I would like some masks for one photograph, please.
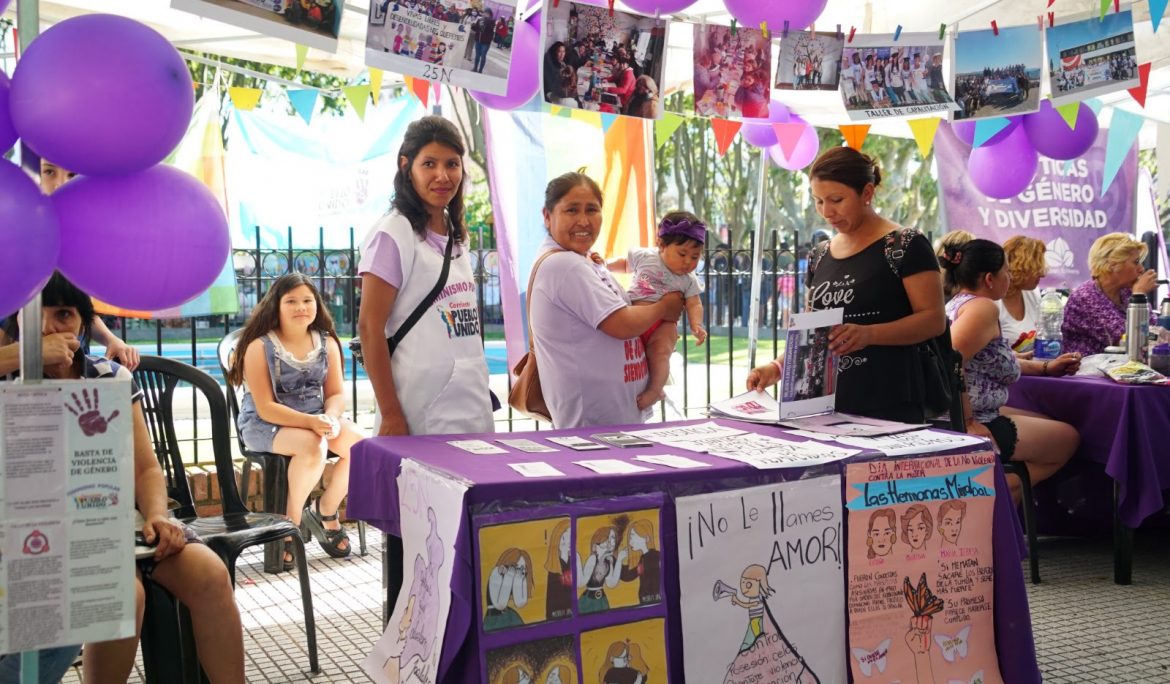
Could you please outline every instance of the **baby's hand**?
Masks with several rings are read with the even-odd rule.
[[[701,346],[707,338],[707,330],[700,324],[695,324],[691,326],[692,333],[696,339],[696,343]]]
[[[590,258],[595,264],[602,265],[606,263],[604,259],[599,253],[595,252],[590,252]]]

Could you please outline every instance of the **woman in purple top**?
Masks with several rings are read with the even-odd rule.
[[[1066,351],[1088,354],[1102,353],[1106,347],[1118,344],[1126,326],[1126,309],[1132,294],[1136,292],[1149,296],[1156,288],[1156,271],[1144,269],[1143,262],[1147,253],[1147,246],[1124,233],[1111,233],[1098,238],[1092,245],[1088,258],[1092,279],[1084,283],[1073,291],[1065,307],[1062,329],[1063,344]]]
[[[1009,387],[1021,374],[1060,376],[1076,372],[1080,362],[1080,354],[1066,353],[1053,360],[1019,360],[1001,333],[997,303],[1006,293],[1011,283],[1004,248],[989,240],[975,239],[961,245],[948,247],[940,261],[948,283],[956,293],[945,307],[952,324],[951,331],[953,347],[963,356],[967,387],[964,406],[969,433],[990,433],[1002,459],[1025,462],[1032,483],[1036,483],[1052,475],[1065,464],[1079,446],[1079,436],[1074,427],[1038,414],[1005,408]],[[1019,502],[1019,478],[1014,475],[1007,475],[1014,501]]]

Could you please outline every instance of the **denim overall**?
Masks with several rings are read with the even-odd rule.
[[[283,405],[306,414],[320,414],[324,412],[323,385],[328,371],[328,357],[325,346],[328,337],[314,330],[313,334],[318,340],[318,345],[305,361],[297,360],[282,347],[278,350],[274,331],[261,338],[272,384],[275,400]],[[257,413],[251,392],[244,392],[237,423],[237,428],[249,450],[271,452],[275,434],[282,427],[262,420]]]

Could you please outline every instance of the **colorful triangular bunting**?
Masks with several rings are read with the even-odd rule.
[[[785,159],[792,159],[796,147],[807,128],[807,124],[796,122],[789,122],[787,123],[774,123],[773,127]]]
[[[429,82],[423,79],[405,76],[404,80],[407,87],[419,100],[425,109],[428,105],[429,87]]]
[[[709,120],[716,140],[718,153],[721,157],[725,155],[742,125],[742,121],[717,118],[713,118]]]
[[[942,119],[937,117],[926,117],[928,118],[914,119],[907,122],[911,129],[920,151],[923,160],[930,154],[935,136]]]
[[[1075,128],[1076,123],[1082,102],[1073,102],[1067,104],[1055,107],[1068,127],[1071,129]]]
[[[1102,20],[1107,12],[1108,8],[1111,3],[1111,0],[1100,0],[1100,17]]]
[[[371,95],[373,103],[377,105],[380,95],[383,79],[384,72],[379,69],[370,67],[369,72],[369,78],[371,89]]]
[[[438,106],[440,102],[441,88],[441,84],[438,82],[432,82],[432,87],[433,99],[435,106]]]
[[[1127,89],[1131,95],[1140,105],[1143,109],[1145,108],[1146,98],[1150,75],[1151,63],[1145,63],[1138,66],[1139,72],[1140,84],[1136,87]]]
[[[559,105],[553,105],[549,104],[548,107],[548,111],[551,116],[555,117],[559,117],[561,111],[563,107]]]
[[[260,89],[244,87],[229,87],[229,96],[235,108],[244,111],[250,111],[256,108],[261,97],[262,92]]]
[[[1120,169],[1121,165],[1136,141],[1144,120],[1142,116],[1114,107],[1107,138],[1107,142],[1104,175],[1102,181],[1101,196],[1106,193]]]
[[[365,113],[367,102],[370,96],[371,89],[369,84],[362,84],[364,85],[347,86],[342,89],[347,99],[358,115],[360,119],[364,120]]]
[[[1157,33],[1161,21],[1167,9],[1168,0],[1149,0],[1148,4],[1151,17],[1153,32]]]
[[[1099,117],[1103,108],[1104,104],[1099,98],[1091,98],[1082,102],[1086,106],[1090,107],[1097,116]]]
[[[296,54],[296,67],[298,71],[302,70],[306,59],[308,47],[297,43],[295,46]]]
[[[596,111],[571,109],[571,119],[586,123],[596,128],[601,127],[601,113]]]
[[[655,122],[655,129],[656,149],[661,148],[672,136],[684,121],[683,117],[669,112],[665,112],[663,117]]]
[[[312,89],[288,89],[287,94],[294,109],[303,119],[309,125],[313,114],[318,97],[319,91]]]
[[[870,129],[870,125],[866,124],[849,124],[847,125],[840,125],[839,129],[843,135],[847,146],[860,151]]]
[[[993,137],[1011,124],[1010,120],[1004,117],[999,117],[990,119],[980,119],[975,122],[975,126],[973,142],[972,146],[976,148],[980,147]]]
[[[617,114],[609,113],[600,113],[600,123],[603,133],[607,133],[612,126],[617,117]]]

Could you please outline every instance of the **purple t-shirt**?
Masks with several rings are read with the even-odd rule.
[[[396,288],[400,288],[403,280],[403,263],[402,252],[395,238],[403,234],[401,223],[406,225],[406,234],[413,234],[407,219],[394,210],[380,219],[369,233],[362,247],[358,267],[358,274],[371,273]],[[426,234],[426,244],[440,255],[445,252],[447,237],[428,230]],[[457,243],[453,248],[452,254],[456,257],[462,254],[464,245]]]
[[[1106,347],[1118,344],[1126,326],[1126,310],[1133,291],[1127,287],[1119,292],[1121,307],[1116,306],[1092,280],[1088,280],[1071,293],[1064,310],[1062,328],[1063,352],[1076,352],[1086,355],[1102,353]]]
[[[672,272],[663,261],[659,250],[655,248],[633,248],[627,254],[627,271],[634,274],[628,293],[631,300],[657,302],[668,292],[679,291],[686,298],[699,295],[701,291],[701,285],[693,272],[681,275]]]

